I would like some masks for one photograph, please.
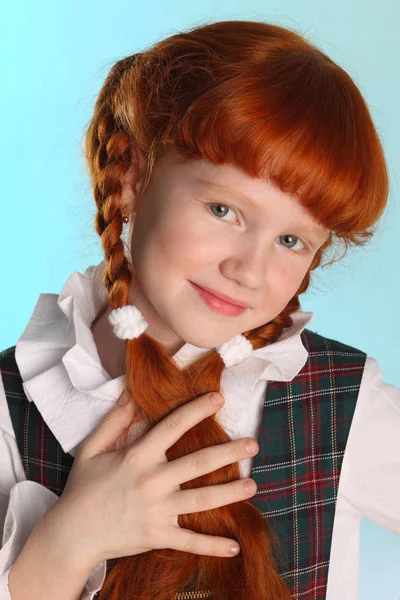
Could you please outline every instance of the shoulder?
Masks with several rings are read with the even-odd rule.
[[[342,492],[353,506],[362,514],[380,525],[400,534],[400,479],[398,475],[400,471],[400,388],[383,380],[384,375],[376,358],[367,356],[357,404],[346,450],[343,468]]]
[[[371,356],[367,356],[360,389],[360,398],[365,410],[371,415],[371,409],[375,406],[378,412],[389,411],[397,424],[397,436],[400,432],[400,388],[390,383],[384,381],[384,374],[380,367],[378,360]]]
[[[378,440],[385,435],[385,430],[388,437],[384,445],[390,444],[390,437],[397,446],[400,435],[400,388],[395,385],[384,381],[384,374],[377,359],[371,356],[367,356],[360,387],[359,393],[357,410],[354,416],[354,435],[364,442],[371,444],[373,439]],[[400,447],[397,451],[399,454]]]

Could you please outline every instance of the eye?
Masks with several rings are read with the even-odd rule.
[[[216,207],[224,209],[232,210],[230,207],[224,204],[217,203],[219,204],[213,203],[215,204],[208,204],[208,206],[210,209],[210,211],[212,207]],[[227,216],[225,215],[221,215],[221,213],[215,214],[213,211],[214,216],[217,216],[218,218],[222,216]],[[220,220],[222,220],[221,218]]]
[[[303,247],[297,252],[302,252],[308,249],[306,245],[296,236],[292,234],[286,234],[279,237],[282,238],[291,238],[301,242],[301,243]],[[292,247],[291,247],[288,249],[292,249]]]
[[[312,248],[304,242],[298,237],[292,234],[286,234],[278,237],[281,239],[287,238],[291,238],[298,241],[302,244],[302,248],[296,250],[296,253],[302,253],[306,251],[312,251]],[[231,210],[233,214],[234,211],[227,205],[219,203],[213,203],[207,205],[210,210],[214,207],[221,209],[222,207],[222,212],[227,210]],[[218,218],[225,216],[227,213],[221,215],[221,211],[217,211],[217,215],[212,210],[212,214]],[[290,251],[294,248],[286,246]]]

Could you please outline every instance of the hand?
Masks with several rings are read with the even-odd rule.
[[[168,463],[165,453],[182,435],[205,418],[216,412],[223,404],[223,397],[217,393],[205,394],[177,408],[131,445],[119,451],[109,451],[133,418],[134,403],[125,391],[126,406],[116,405],[82,443],[76,456],[62,496],[47,514],[52,530],[64,547],[93,567],[104,560],[141,553],[154,549],[169,548],[201,555],[220,556],[235,556],[226,550],[238,543],[228,538],[201,534],[182,528],[178,525],[178,515],[208,510],[247,499],[256,493],[257,487],[253,479],[244,479],[193,489],[182,490],[179,486],[183,483],[232,463],[256,455],[259,447],[253,438],[245,438],[202,449]],[[245,444],[251,441],[254,451],[248,451]],[[217,397],[222,401],[219,406],[212,402]]]

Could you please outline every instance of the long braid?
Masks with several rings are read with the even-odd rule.
[[[140,55],[136,54],[118,61],[111,70],[103,86],[95,105],[94,116],[88,128],[85,147],[93,189],[93,194],[97,209],[95,217],[95,230],[100,237],[107,267],[104,273],[104,284],[108,292],[109,306],[117,308],[127,303],[129,289],[132,279],[132,275],[121,238],[123,227],[122,215],[118,201],[121,194],[121,185],[120,180],[131,162],[131,145],[125,134],[120,132],[114,118],[112,103],[112,96],[118,88],[118,84],[125,70],[130,68],[135,61]]]

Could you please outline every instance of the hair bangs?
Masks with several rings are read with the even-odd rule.
[[[267,69],[260,61],[251,68],[247,65],[237,65],[229,78],[223,78],[220,84],[212,87],[193,102],[182,121],[177,150],[186,158],[205,157],[216,164],[231,163],[243,169],[250,177],[267,179],[283,192],[293,195],[312,216],[317,221],[340,237],[345,237],[355,243],[370,235],[366,230],[376,223],[383,212],[388,191],[388,178],[383,151],[366,103],[347,73],[322,53],[310,52],[307,48],[301,53],[297,47],[269,56]]]

